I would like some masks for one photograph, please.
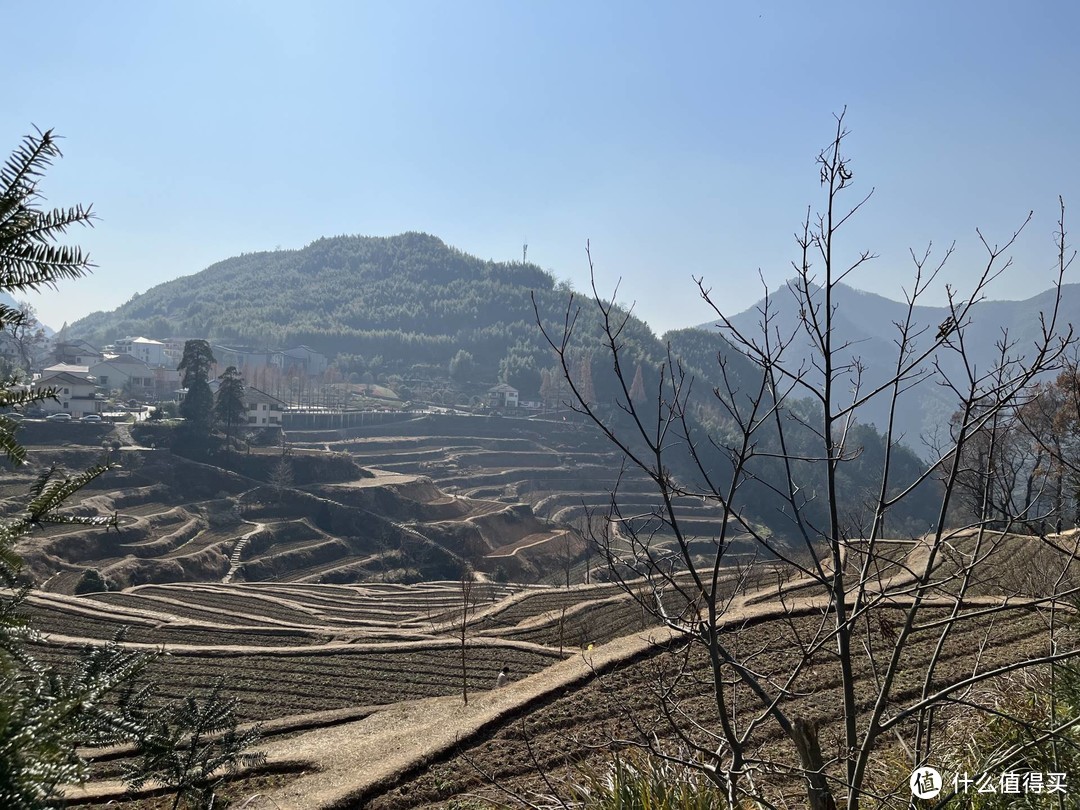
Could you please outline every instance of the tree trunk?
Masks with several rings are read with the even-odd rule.
[[[798,751],[808,784],[807,786],[810,810],[836,810],[837,806],[823,771],[824,765],[818,737],[818,722],[796,717],[793,724],[793,739]]]

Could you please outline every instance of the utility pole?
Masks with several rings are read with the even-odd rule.
[[[528,245],[527,242],[527,237],[526,240],[524,244],[523,245],[523,259],[522,261],[523,265],[526,264],[526,258]]]

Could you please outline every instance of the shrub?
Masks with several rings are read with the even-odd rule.
[[[637,750],[614,753],[608,764],[599,766],[579,764],[570,775],[553,786],[559,789],[559,796],[543,797],[544,802],[580,810],[720,810],[728,807],[717,786],[702,773]]]
[[[102,574],[97,568],[88,568],[83,573],[81,577],[74,587],[74,593],[79,594],[107,591],[111,589],[111,584]]]

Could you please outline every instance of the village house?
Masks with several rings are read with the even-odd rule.
[[[492,407],[518,407],[519,401],[519,390],[505,383],[501,383],[488,390],[487,398],[488,405]]]
[[[164,365],[170,361],[166,354],[166,344],[160,341],[143,337],[133,337],[129,336],[115,342],[114,347],[115,352],[120,355],[126,354],[134,357],[150,366],[159,366]]]
[[[53,350],[53,354],[58,364],[78,366],[89,366],[104,358],[104,353],[83,340],[74,340],[57,342]]]
[[[64,412],[70,413],[76,419],[86,415],[99,413],[99,401],[96,396],[96,383],[93,377],[89,375],[87,367],[64,364],[60,364],[44,370],[40,376],[34,380],[33,387],[38,389],[47,388],[56,389],[57,400],[47,399],[41,402],[40,407],[49,414]]]
[[[302,369],[305,374],[310,377],[318,376],[324,373],[329,365],[326,356],[306,346],[302,345],[294,348],[275,352],[274,361],[285,373]]]
[[[109,355],[104,359],[89,366],[89,374],[95,377],[99,386],[106,392],[117,390],[145,394],[153,391],[155,382],[154,370],[145,362],[129,354]]]
[[[259,389],[246,385],[244,389],[245,419],[245,424],[251,427],[280,427],[283,422],[282,416],[287,404],[283,401]],[[210,379],[207,384],[215,398],[221,384],[219,379]],[[182,388],[175,391],[175,402],[182,403],[189,389]]]
[[[258,350],[247,347],[232,347],[219,344],[211,344],[211,350],[215,359],[213,375],[218,376],[230,367],[236,368],[246,382],[250,384],[263,372],[274,365],[274,352],[267,350]]]
[[[247,422],[249,426],[268,427],[280,427],[282,423],[282,418],[285,407],[285,403],[273,396],[253,387],[246,387],[244,393],[244,399],[247,412]]]

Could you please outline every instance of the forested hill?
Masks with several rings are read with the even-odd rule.
[[[484,261],[449,247],[435,237],[415,232],[384,238],[347,236],[319,239],[303,249],[247,254],[221,261],[198,273],[156,286],[109,313],[95,313],[71,325],[69,335],[104,344],[127,335],[176,335],[206,337],[216,341],[262,347],[282,347],[304,343],[332,357],[339,355],[381,356],[388,366],[402,370],[415,363],[446,363],[460,348],[472,353],[478,365],[496,368],[516,342],[533,343],[536,329],[529,292],[536,289],[545,305],[555,303],[555,279],[535,265]]]

